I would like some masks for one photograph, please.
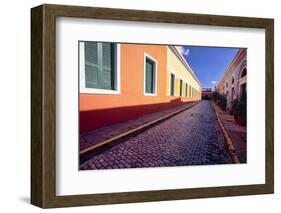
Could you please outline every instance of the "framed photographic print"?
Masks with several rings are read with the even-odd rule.
[[[154,201],[274,193],[274,45],[274,19],[208,15],[72,6],[45,4],[31,9],[31,97],[32,114],[31,169],[31,203],[42,208]]]

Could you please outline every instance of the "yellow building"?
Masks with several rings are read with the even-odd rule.
[[[166,80],[167,78],[166,87],[166,95],[170,96],[183,97],[183,99],[187,99],[192,101],[201,100],[201,92],[202,88],[199,81],[195,75],[191,68],[181,53],[180,49],[176,46],[167,46],[167,71],[166,76],[167,74]]]

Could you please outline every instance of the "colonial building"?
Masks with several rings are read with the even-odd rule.
[[[202,88],[202,99],[211,99],[212,89],[213,88]]]
[[[244,48],[238,51],[231,63],[225,72],[222,78],[219,82],[216,88],[217,92],[226,96],[227,100],[227,109],[231,109],[232,105],[232,101],[239,98],[247,93],[246,81],[247,73],[247,66],[246,49]]]
[[[201,99],[201,85],[197,78],[178,48],[174,46],[158,45],[122,44],[117,43],[95,42],[81,41],[79,44],[79,64],[80,86],[79,105],[80,103],[80,132],[84,132],[116,123],[122,122],[179,105],[187,102],[196,101]]]

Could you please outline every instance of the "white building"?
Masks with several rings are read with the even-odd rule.
[[[221,94],[225,95],[227,99],[227,110],[231,109],[232,103],[233,100],[238,99],[243,95],[246,95],[247,89],[246,85],[247,67],[247,60],[246,55],[247,49],[243,48],[238,51],[231,63],[225,72],[222,78],[217,85],[216,90]]]

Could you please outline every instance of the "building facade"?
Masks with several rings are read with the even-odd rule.
[[[80,111],[80,133],[85,132],[116,123],[122,122],[179,105],[187,102],[196,101],[201,99],[201,88],[200,83],[179,50],[175,46],[156,45],[122,44],[116,43],[94,42],[85,42],[81,41],[79,44],[79,61],[80,93],[79,97]]]
[[[211,99],[212,89],[213,88],[202,88],[202,94],[201,92],[202,96],[202,99]]]
[[[219,82],[216,88],[217,92],[221,94],[226,96],[227,102],[227,108],[229,111],[232,107],[232,102],[237,99],[237,100],[244,95],[246,95],[247,91],[247,84],[246,80],[247,76],[247,51],[244,47],[243,49],[239,49],[237,53],[229,66],[225,72],[222,78]]]

